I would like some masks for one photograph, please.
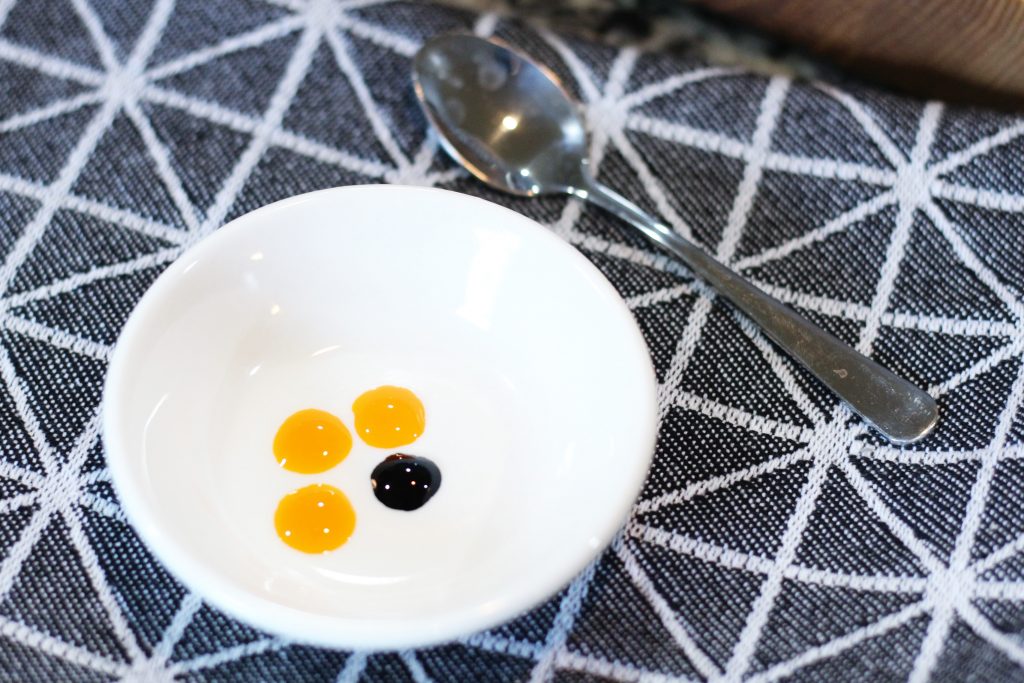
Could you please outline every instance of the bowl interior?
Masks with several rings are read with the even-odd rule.
[[[112,363],[106,394],[105,437],[114,480],[132,522],[168,567],[214,604],[263,628],[313,642],[358,647],[391,647],[435,642],[500,622],[554,593],[610,540],[639,490],[654,446],[654,379],[645,345],[627,309],[608,283],[581,255],[526,218],[486,202],[444,191],[383,186],[328,190],[287,200],[239,218],[181,258],[153,286],[127,324]],[[391,451],[371,448],[356,438],[348,458],[322,475],[299,475],[279,469],[270,449],[278,425],[294,411],[314,406],[337,414],[354,433],[351,403],[360,393],[386,383],[410,387],[424,401],[427,429],[416,443]],[[356,532],[340,550],[320,555],[300,554],[277,539],[272,520],[278,499],[296,488],[321,481],[343,489],[357,512]],[[437,495],[414,513],[386,509],[371,493],[370,472],[386,455],[398,451],[427,456],[439,464],[444,479]]]

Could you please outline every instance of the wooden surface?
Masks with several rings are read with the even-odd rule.
[[[824,56],[864,76],[924,96],[1024,109],[1024,0],[686,0],[691,3],[741,21]]]

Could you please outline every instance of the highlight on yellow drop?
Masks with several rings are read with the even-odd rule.
[[[339,549],[355,532],[356,512],[345,493],[336,487],[323,483],[316,483],[298,489],[284,496],[279,502],[274,515],[274,525],[280,539],[295,550],[312,554],[323,553]],[[353,442],[351,433],[340,418],[327,411],[312,408],[299,411],[286,418],[277,431],[271,448],[280,468],[299,474],[321,474],[340,464],[350,453]],[[410,444],[421,436],[425,428],[425,409],[419,398],[411,390],[401,387],[386,385],[368,391],[359,396],[352,405],[356,432],[367,445],[377,448],[393,448]],[[395,506],[382,500],[389,507]]]
[[[413,443],[425,430],[425,411],[422,403],[412,391],[401,387],[386,385],[366,392],[357,398],[352,407],[355,418],[355,429],[360,438],[369,445],[380,448],[393,448]]]
[[[335,550],[345,543],[355,530],[356,513],[347,496],[338,488],[325,484],[314,484],[299,489],[283,497],[279,503],[274,517],[275,527],[280,538],[291,547],[302,552],[313,554]]]

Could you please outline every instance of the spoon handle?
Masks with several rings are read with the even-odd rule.
[[[584,188],[573,191],[576,195],[601,207],[636,227],[652,241],[678,257],[693,271],[761,327],[766,334],[841,398],[858,414],[890,441],[899,444],[914,442],[929,433],[936,423],[938,412],[935,400],[927,393],[863,355],[753,285],[731,269],[723,265],[692,243],[658,222],[634,204],[596,181],[590,180]]]

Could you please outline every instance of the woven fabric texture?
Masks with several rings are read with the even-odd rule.
[[[0,0],[0,681],[740,681],[1024,681],[1024,120],[853,88],[795,82],[544,33],[509,19],[429,5],[375,0]],[[112,346],[134,304],[158,274],[186,248],[235,216],[289,195],[331,186],[375,182],[433,185],[482,196],[533,217],[582,250],[621,292],[646,335],[660,384],[661,433],[653,468],[628,524],[601,558],[552,600],[514,622],[442,647],[394,653],[349,653],[287,643],[226,618],[179,584],[156,562],[124,520],[106,470],[98,426],[102,382]],[[818,384],[691,275],[609,216],[565,199],[520,200],[492,193],[454,167],[428,133],[410,85],[410,57],[425,38],[450,29],[497,35],[549,65],[582,101],[592,129],[592,153],[601,178],[836,335],[934,393],[943,413],[937,432],[918,445],[897,449],[879,440]]]

